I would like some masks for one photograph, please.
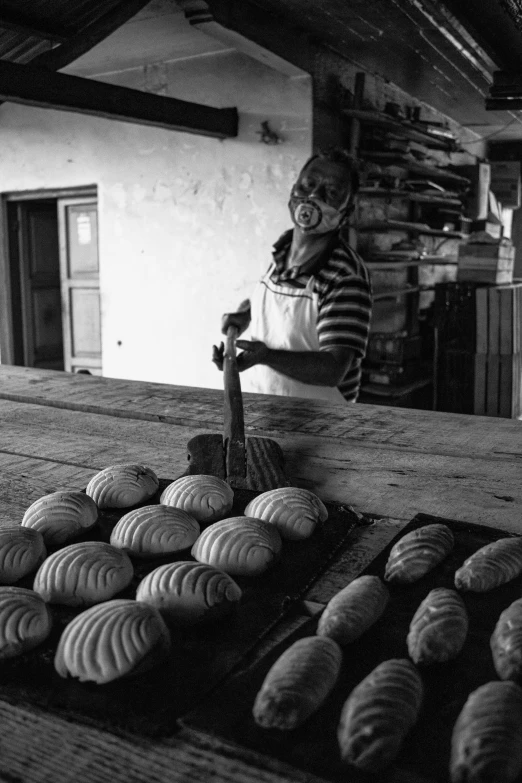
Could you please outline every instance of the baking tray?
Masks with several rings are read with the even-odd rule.
[[[17,658],[0,663],[0,699],[16,704],[35,705],[73,719],[85,722],[117,732],[136,733],[145,736],[168,736],[176,730],[176,719],[218,684],[275,624],[287,614],[345,543],[359,520],[351,510],[339,504],[327,504],[329,519],[306,542],[284,542],[281,560],[270,570],[259,577],[235,577],[243,592],[243,597],[237,610],[229,617],[200,628],[171,629],[172,652],[167,662],[143,674],[102,685],[61,678],[54,670],[54,655],[63,627],[82,610],[52,604],[54,624],[51,634],[41,646]],[[130,586],[116,597],[134,598],[137,585],[145,575],[162,563],[190,559],[190,550],[176,556],[152,560],[134,560],[135,575]],[[131,509],[101,510],[97,527],[78,540],[109,540],[112,529],[120,518]],[[250,500],[260,493],[247,490],[235,490],[234,505],[229,516],[240,515]],[[161,493],[172,479],[161,479],[157,494],[143,505],[158,502]],[[34,574],[17,582],[19,586],[32,588]]]
[[[341,765],[336,737],[336,731],[342,707],[351,690],[380,662],[393,657],[408,657],[406,638],[410,622],[417,607],[431,589],[438,587],[453,587],[453,574],[468,556],[482,546],[507,535],[504,531],[421,514],[415,517],[372,562],[364,572],[382,577],[390,549],[397,540],[411,530],[433,522],[445,522],[455,535],[455,548],[447,559],[417,583],[407,586],[390,585],[391,600],[382,618],[359,640],[345,648],[341,676],[334,690],[319,710],[300,728],[290,732],[260,729],[254,722],[251,713],[255,697],[270,666],[295,639],[315,634],[318,618],[308,620],[296,632],[249,669],[238,672],[197,708],[182,719],[183,725],[197,734],[218,737],[235,746],[238,753],[249,758],[254,754],[256,764],[263,764],[263,757],[273,768],[273,759],[335,783],[361,783],[376,779],[388,783],[408,780],[417,783],[447,783],[451,733],[455,721],[469,693],[483,683],[497,678],[492,662],[489,641],[500,612],[522,594],[522,576],[495,590],[484,594],[462,593],[470,618],[470,629],[464,648],[454,661],[420,669],[426,692],[420,719],[408,737],[394,764],[377,777],[361,773],[354,768]]]

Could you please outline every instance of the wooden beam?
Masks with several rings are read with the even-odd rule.
[[[168,129],[220,138],[237,137],[238,117],[236,108],[215,108],[74,76],[53,73],[30,65],[20,65],[0,60],[0,99],[38,107],[78,112],[106,118],[161,127]]]
[[[22,35],[55,42],[64,42],[67,38],[67,34],[64,28],[54,25],[48,27],[39,23],[35,24],[35,20],[18,13],[16,15],[10,14],[4,10],[0,14],[0,28],[13,31]]]
[[[124,0],[110,11],[94,22],[78,31],[75,35],[59,46],[47,52],[41,54],[32,59],[31,64],[45,67],[51,70],[59,70],[77,59],[96,45],[134,16],[151,1],[149,0]]]

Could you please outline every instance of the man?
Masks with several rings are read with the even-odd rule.
[[[359,391],[362,359],[365,354],[368,337],[372,299],[368,270],[362,260],[348,245],[343,232],[358,188],[358,175],[351,157],[343,150],[336,149],[312,156],[304,165],[291,192],[289,206],[294,228],[284,233],[274,246],[273,263],[254,291],[251,302],[246,299],[235,313],[224,314],[221,328],[225,334],[230,325],[237,326],[241,335],[250,324],[251,340],[237,340],[237,347],[242,350],[237,359],[239,371],[248,370],[246,390],[272,394],[355,402]],[[221,370],[223,363],[223,344],[213,347],[213,360]]]

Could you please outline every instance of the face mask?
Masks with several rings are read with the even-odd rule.
[[[313,198],[291,196],[289,203],[290,212],[293,223],[304,232],[310,234],[322,234],[336,230],[340,225],[345,216],[345,209],[340,210],[325,203],[319,199]]]

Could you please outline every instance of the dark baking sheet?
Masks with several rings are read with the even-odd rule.
[[[260,639],[291,609],[344,544],[358,521],[354,513],[340,505],[327,504],[330,518],[305,542],[284,542],[281,561],[262,576],[236,579],[243,590],[243,598],[236,612],[218,623],[195,629],[172,630],[172,654],[167,662],[144,674],[102,685],[61,678],[54,670],[54,655],[63,627],[82,610],[53,605],[54,628],[50,636],[40,647],[17,658],[0,662],[0,699],[19,704],[37,705],[65,716],[115,731],[136,733],[147,736],[167,736],[175,731],[177,718],[193,706],[225,677]],[[130,587],[116,597],[134,598],[137,585],[142,578],[161,563],[192,558],[188,550],[176,557],[157,560],[134,560],[135,576]],[[81,540],[109,540],[114,525],[129,509],[101,511],[98,525]],[[247,503],[259,493],[236,489],[234,506],[229,516],[242,514]],[[160,493],[172,480],[162,479],[157,495],[146,503],[159,502]],[[20,581],[17,585],[32,588],[33,575]]]
[[[446,560],[416,584],[405,587],[390,585],[391,600],[383,617],[360,640],[345,648],[342,675],[332,694],[314,716],[300,728],[291,732],[269,731],[257,727],[251,714],[255,697],[269,668],[286,648],[296,639],[316,633],[317,618],[310,620],[261,661],[233,676],[208,699],[181,720],[183,725],[194,731],[219,737],[256,755],[256,763],[262,763],[262,754],[336,783],[361,783],[376,779],[390,783],[407,780],[430,783],[445,783],[448,779],[450,740],[453,725],[469,693],[480,685],[497,677],[492,663],[489,641],[500,612],[522,594],[522,576],[487,594],[462,593],[470,618],[470,630],[462,653],[452,662],[421,669],[425,690],[425,698],[420,720],[407,739],[393,766],[375,778],[341,765],[336,737],[336,730],[342,707],[351,690],[380,662],[393,657],[408,657],[406,638],[411,619],[417,607],[430,590],[438,586],[453,587],[453,574],[468,556],[482,546],[506,535],[499,530],[418,514],[370,565],[364,572],[382,577],[391,546],[411,529],[434,522],[446,522],[455,533],[455,549]]]

